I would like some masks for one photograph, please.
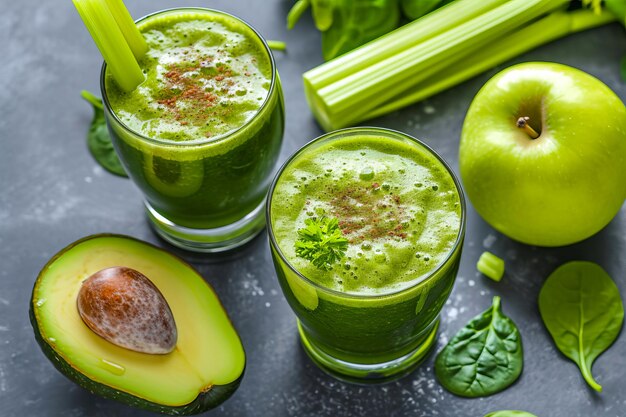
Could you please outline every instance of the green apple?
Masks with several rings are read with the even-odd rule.
[[[478,213],[493,227],[513,239],[529,244],[543,246],[560,246],[574,243],[591,236],[606,226],[619,210],[626,197],[626,108],[617,95],[601,81],[578,69],[554,63],[525,63],[505,69],[487,82],[472,101],[464,122],[460,146],[460,171],[467,194]]]

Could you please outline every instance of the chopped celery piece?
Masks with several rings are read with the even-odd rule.
[[[133,91],[145,78],[129,45],[113,15],[107,6],[107,0],[73,0],[74,4],[108,66],[114,78],[121,88],[126,91]]]
[[[501,280],[503,276],[505,268],[505,264],[504,260],[495,255],[487,251],[482,253],[477,263],[477,270],[489,278],[497,282]]]

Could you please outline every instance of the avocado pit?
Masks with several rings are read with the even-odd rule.
[[[139,271],[127,267],[117,266],[98,271],[82,282],[77,298],[77,306],[79,314],[85,324],[94,332],[106,340],[118,346],[135,351],[150,354],[167,354],[174,350],[177,340],[177,330],[173,315],[167,301],[155,285]]]

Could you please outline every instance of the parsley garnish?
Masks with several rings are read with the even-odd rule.
[[[328,271],[332,269],[332,265],[344,256],[348,245],[348,240],[344,238],[339,228],[337,219],[323,216],[318,218],[309,218],[305,220],[306,227],[302,228],[297,231],[299,239],[295,242],[296,254],[298,256],[311,261],[313,265],[320,269]]]

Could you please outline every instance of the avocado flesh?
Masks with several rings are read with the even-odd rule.
[[[67,363],[69,372],[75,371],[95,383],[130,395],[133,405],[153,409],[149,403],[165,407],[158,410],[167,412],[167,407],[184,407],[198,400],[200,396],[211,394],[211,402],[201,401],[205,410],[221,399],[215,397],[217,387],[238,383],[245,366],[245,355],[239,338],[215,294],[193,268],[171,254],[145,243],[124,236],[102,235],[82,240],[61,251],[42,271],[34,287],[31,308],[35,329],[43,348]],[[76,300],[82,281],[97,271],[112,266],[125,266],[139,271],[149,278],[163,294],[171,309],[178,328],[178,341],[174,351],[164,356],[136,352],[113,345],[94,333],[84,324],[77,311]],[[99,392],[107,397],[118,397],[113,393]],[[230,387],[224,391],[229,395],[233,391]]]

